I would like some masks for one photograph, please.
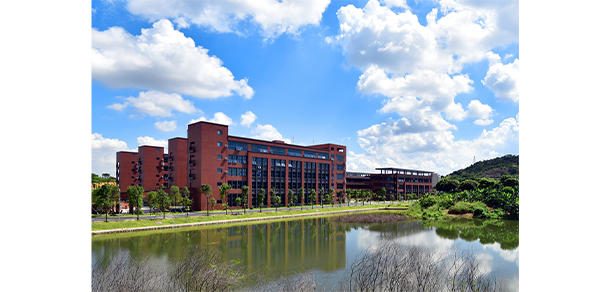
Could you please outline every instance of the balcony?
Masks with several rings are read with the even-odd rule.
[[[172,172],[174,170],[173,167],[169,167],[168,170],[168,171]]]
[[[193,160],[189,160],[188,162],[188,166],[195,166],[195,161]]]
[[[188,177],[189,180],[194,180],[195,179],[195,175],[194,174],[190,174]]]
[[[173,177],[170,177],[168,178],[169,182],[173,182]]]
[[[195,147],[194,146],[191,146],[188,148],[188,152],[191,153],[195,152]]]
[[[170,161],[173,161],[173,159],[174,161],[173,156],[171,156],[167,159]]]

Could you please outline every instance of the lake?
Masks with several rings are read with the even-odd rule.
[[[324,290],[336,290],[346,271],[363,251],[376,248],[383,240],[389,240],[405,247],[415,246],[432,248],[447,252],[455,248],[473,251],[483,273],[496,273],[502,280],[506,291],[519,291],[519,225],[518,221],[498,220],[485,221],[468,219],[427,223],[417,220],[406,220],[397,222],[378,224],[342,223],[333,221],[330,217],[320,217],[275,222],[246,224],[233,226],[191,228],[138,233],[92,236],[92,265],[106,261],[119,254],[128,254],[135,258],[148,258],[161,268],[170,261],[178,258],[185,250],[194,245],[203,247],[210,245],[219,250],[222,258],[226,261],[237,262],[249,276],[246,280],[246,285],[251,285],[257,277],[264,276],[271,282],[284,276],[308,272],[313,273],[317,284]]]

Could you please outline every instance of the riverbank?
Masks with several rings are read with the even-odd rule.
[[[148,231],[161,229],[182,228],[210,225],[221,225],[260,221],[283,220],[300,217],[333,215],[354,212],[371,211],[402,208],[402,210],[410,205],[410,203],[404,203],[400,204],[364,205],[346,207],[322,208],[284,211],[259,213],[249,213],[237,215],[221,215],[173,218],[159,219],[150,219],[135,221],[126,221],[98,222],[92,223],[92,235]]]

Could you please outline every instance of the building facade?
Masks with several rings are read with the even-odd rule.
[[[207,122],[199,122],[188,125],[187,138],[175,138],[168,140],[168,154],[163,154],[163,147],[142,146],[138,148],[138,153],[126,152],[117,152],[117,180],[121,188],[122,196],[129,185],[141,185],[147,192],[165,186],[187,187],[193,197],[193,210],[205,210],[208,203],[207,198],[198,191],[203,183],[212,186],[212,199],[217,200],[216,209],[221,208],[219,187],[226,182],[233,188],[228,192],[226,200],[230,208],[239,208],[234,200],[241,194],[242,186],[249,186],[247,206],[252,208],[256,203],[256,194],[261,189],[265,191],[264,205],[269,206],[273,205],[268,191],[273,189],[280,198],[282,206],[288,206],[288,191],[292,190],[296,196],[299,188],[304,188],[306,194],[313,190],[318,194],[321,189],[327,194],[330,188],[335,190],[334,201],[338,192],[345,191],[346,147],[338,144],[325,144],[306,146],[286,144],[282,141],[267,141],[228,135],[228,126]],[[305,204],[311,203],[307,194],[304,199]],[[316,196],[315,203],[319,203],[321,199]]]
[[[380,173],[365,173],[347,172],[346,185],[347,189],[365,189],[373,191],[375,193],[380,193],[383,187],[386,191],[386,195],[394,198],[398,195],[415,194],[433,193],[433,188],[438,180],[438,174],[429,171],[395,168],[376,168]]]

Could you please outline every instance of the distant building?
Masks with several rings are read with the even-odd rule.
[[[366,189],[377,193],[381,192],[382,187],[386,189],[386,195],[394,197],[398,194],[404,195],[413,193],[418,194],[429,193],[433,192],[433,188],[440,176],[436,173],[428,171],[396,168],[375,168],[381,172],[377,173],[349,172],[346,173],[346,189]]]

